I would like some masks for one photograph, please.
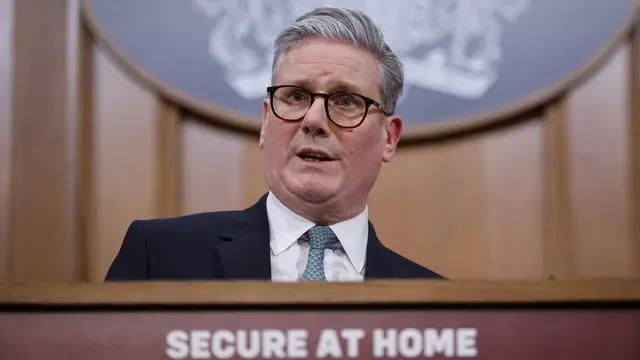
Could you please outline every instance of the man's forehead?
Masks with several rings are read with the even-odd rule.
[[[283,60],[287,59],[294,62],[324,62],[337,61],[348,67],[355,69],[368,66],[377,62],[375,55],[366,50],[354,45],[328,39],[312,38],[304,41],[290,48],[287,52],[283,54]]]
[[[320,41],[299,45],[282,56],[280,63],[277,69],[277,76],[278,84],[287,84],[301,86],[314,91],[341,91],[362,92],[366,90],[371,95],[375,94],[380,75],[378,63],[374,56],[366,51],[356,48],[351,45]],[[326,48],[327,45],[341,47],[339,51],[334,51],[330,48]]]

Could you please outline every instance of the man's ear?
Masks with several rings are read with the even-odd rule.
[[[259,140],[259,147],[263,150],[265,133],[268,120],[269,111],[270,107],[269,101],[270,100],[266,99],[263,102],[263,108],[262,123]]]
[[[383,151],[383,162],[390,162],[395,152],[402,133],[403,127],[403,119],[399,116],[390,116],[385,121],[385,125],[386,139]]]

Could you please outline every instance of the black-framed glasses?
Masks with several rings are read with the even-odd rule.
[[[360,126],[368,114],[370,106],[373,105],[382,111],[385,115],[390,116],[391,114],[384,110],[380,104],[374,100],[359,94],[350,92],[337,92],[328,94],[322,93],[314,93],[305,88],[292,85],[280,85],[267,87],[267,92],[270,96],[271,108],[274,115],[284,121],[293,122],[302,120],[313,103],[316,97],[323,97],[325,111],[329,120],[338,126],[344,128],[354,128]]]

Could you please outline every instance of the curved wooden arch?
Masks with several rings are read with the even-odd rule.
[[[537,91],[513,103],[466,117],[445,119],[435,124],[418,125],[404,133],[401,140],[401,144],[441,138],[483,129],[516,118],[521,114],[529,112],[568,92],[599,69],[640,22],[639,7],[635,2],[630,5],[627,19],[613,37],[594,55],[581,66],[551,86]],[[123,52],[106,36],[99,25],[89,0],[81,0],[81,13],[85,26],[94,38],[105,47],[120,67],[139,81],[145,87],[189,111],[203,116],[204,120],[220,125],[256,135],[259,133],[261,125],[256,117],[199,100],[165,83],[139,67],[125,56]]]

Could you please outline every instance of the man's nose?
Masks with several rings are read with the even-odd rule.
[[[301,125],[303,132],[310,135],[319,136],[327,136],[330,130],[329,125],[330,120],[327,117],[325,109],[325,99],[321,97],[316,97],[303,119]]]

